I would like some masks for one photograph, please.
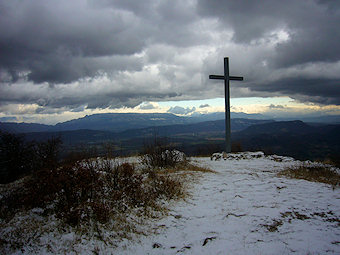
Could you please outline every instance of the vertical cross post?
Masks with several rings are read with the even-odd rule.
[[[229,61],[228,57],[224,57],[224,75],[209,75],[209,79],[215,79],[224,80],[225,90],[225,132],[226,152],[229,153],[231,152],[231,136],[230,117],[230,86],[229,81],[232,80],[237,80],[242,81],[244,77],[233,76],[229,76]]]

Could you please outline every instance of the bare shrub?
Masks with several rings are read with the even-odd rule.
[[[100,202],[103,186],[103,182],[100,177],[100,174],[92,164],[88,164],[80,162],[73,165],[67,165],[58,169],[59,174],[56,180],[57,187],[60,187],[56,191],[56,195],[57,201],[55,210],[58,217],[64,220],[71,225],[76,225],[83,221],[88,221],[92,216],[96,217],[95,213],[93,209],[98,202]]]
[[[186,157],[184,153],[178,151],[173,149],[167,142],[167,141],[156,136],[155,135],[153,142],[144,145],[143,153],[140,157],[141,163],[148,167],[155,168],[161,168],[174,167],[186,161]]]
[[[125,163],[116,165],[112,168],[107,171],[106,178],[110,192],[112,196],[121,210],[125,210],[127,205],[134,207],[138,207],[142,206],[146,204],[144,200],[146,191],[143,188],[143,182],[144,180],[141,174],[136,172],[135,168],[132,164]]]
[[[162,173],[154,172],[154,176],[151,178],[140,171],[136,171],[135,165],[127,163],[119,163],[113,160],[107,160],[100,159],[96,160],[85,160],[76,162],[72,164],[66,164],[52,170],[46,169],[42,169],[26,180],[20,189],[18,189],[7,196],[3,196],[0,201],[1,215],[2,218],[11,217],[18,211],[31,209],[35,207],[46,208],[51,208],[46,213],[53,213],[59,218],[69,225],[74,226],[91,221],[104,223],[115,217],[115,215],[123,213],[129,210],[141,208],[141,212],[151,209],[159,209],[156,202],[160,199],[172,199],[180,197],[183,193],[183,187],[181,181],[174,176]]]
[[[174,167],[178,165],[179,164],[185,163],[186,159],[184,153],[182,153],[176,150],[165,150],[161,151],[157,149],[155,150],[150,152],[150,153],[142,155],[141,158],[141,163],[150,167],[155,168],[163,168]]]

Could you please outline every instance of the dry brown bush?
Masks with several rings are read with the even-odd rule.
[[[13,216],[18,210],[27,210],[36,207],[46,208],[48,205],[52,205],[50,213],[55,213],[57,217],[61,219],[69,225],[74,226],[93,220],[102,223],[107,222],[110,218],[114,218],[116,214],[124,213],[128,210],[136,208],[142,208],[142,211],[158,208],[157,203],[158,199],[174,199],[180,197],[183,193],[183,186],[181,180],[174,175],[167,174],[163,172],[154,171],[149,175],[135,169],[135,165],[126,163],[120,164],[110,160],[87,160],[65,165],[53,170],[43,170],[39,171],[33,176],[25,181],[21,188],[3,197],[0,202],[1,212],[1,218]]]
[[[338,187],[339,187],[340,183],[340,176],[337,172],[333,170],[331,166],[323,165],[313,165],[303,164],[296,167],[288,168],[282,171],[277,175],[282,176],[286,176],[290,178],[302,179],[314,182],[319,182],[329,184],[333,186],[333,188]]]

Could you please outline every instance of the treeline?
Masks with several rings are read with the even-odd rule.
[[[24,136],[12,134],[5,132],[0,132],[0,183],[8,183],[39,170],[46,168],[55,168],[58,163],[60,150],[62,142],[60,138],[52,138],[43,142],[30,141],[30,142],[25,141]]]

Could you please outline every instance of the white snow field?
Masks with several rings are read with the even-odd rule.
[[[136,224],[141,224],[140,229],[152,229],[153,234],[135,236],[131,239],[116,240],[111,243],[105,243],[95,238],[87,239],[67,230],[61,235],[59,230],[43,234],[40,238],[39,245],[32,245],[29,240],[24,248],[17,250],[16,254],[149,254],[286,254],[340,254],[340,190],[329,185],[277,176],[278,172],[289,166],[293,166],[302,163],[291,158],[275,156],[265,156],[262,152],[252,153],[229,154],[227,159],[212,160],[208,157],[202,158],[192,158],[195,164],[212,169],[217,173],[205,172],[196,173],[197,177],[189,185],[189,196],[183,201],[171,202],[169,215],[160,219],[148,220]],[[48,225],[52,226],[57,222],[51,218]],[[21,216],[28,221],[33,216]],[[102,233],[107,236],[111,233]]]
[[[286,167],[300,163],[290,158],[273,156],[266,157],[261,153],[244,153],[233,155],[226,160],[212,161],[208,158],[199,158],[195,159],[199,165],[204,166],[216,171],[217,173],[204,173],[200,181],[191,189],[192,197],[175,205],[172,209],[169,217],[157,222],[158,234],[144,237],[137,243],[132,242],[127,247],[116,250],[116,254],[263,254],[340,254],[340,190],[325,184],[277,177],[276,173]]]

